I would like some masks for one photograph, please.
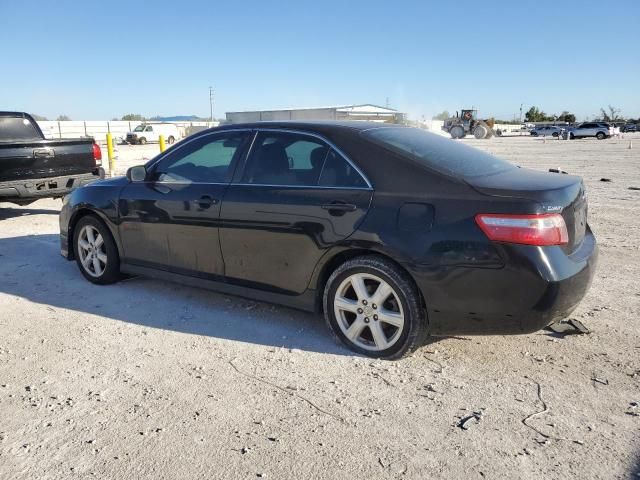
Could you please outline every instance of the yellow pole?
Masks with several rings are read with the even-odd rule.
[[[109,168],[110,175],[112,178],[115,174],[114,153],[112,134],[111,133],[107,133],[106,137],[107,143],[107,150],[108,154]]]
[[[164,135],[159,135],[159,142],[160,152],[164,152],[166,150],[166,146],[165,142]]]

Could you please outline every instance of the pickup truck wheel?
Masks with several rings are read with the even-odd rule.
[[[144,137],[143,137],[139,139],[139,144],[141,145],[145,145],[147,142],[146,138]]]
[[[108,228],[96,217],[89,215],[80,219],[74,229],[74,242],[75,258],[81,272],[86,279],[95,284],[109,284],[117,282],[121,277],[119,265],[119,256],[115,242]]]
[[[173,136],[169,136],[167,140],[170,145],[174,143],[175,142],[175,138]]]
[[[596,134],[596,138],[599,140],[602,140],[607,137],[606,136],[603,132],[599,132]]]

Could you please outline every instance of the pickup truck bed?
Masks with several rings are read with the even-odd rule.
[[[101,167],[101,151],[92,138],[46,140],[34,119],[26,113],[14,112],[0,112],[0,202],[10,202],[20,204],[28,204],[40,198],[51,197],[61,197],[78,187],[104,176],[104,172]]]

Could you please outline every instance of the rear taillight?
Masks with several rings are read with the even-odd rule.
[[[96,168],[102,165],[102,154],[100,146],[96,143],[93,143],[93,156]]]
[[[501,242],[540,246],[563,245],[568,244],[568,232],[563,217],[559,214],[514,215],[502,214],[478,214],[475,218],[478,225],[490,240]]]

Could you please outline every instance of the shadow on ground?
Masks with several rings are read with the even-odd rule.
[[[342,355],[353,355],[350,351],[335,343],[321,316],[263,303],[165,282],[135,277],[110,286],[95,286],[83,278],[74,262],[66,261],[59,253],[59,238],[55,234],[0,238],[0,293],[17,296],[49,307],[53,314],[44,321],[56,321],[56,309],[73,310],[114,320],[178,332],[271,346]]]
[[[55,215],[59,215],[59,210],[51,209],[41,209],[19,208],[14,208],[10,207],[8,208],[0,207],[0,220],[3,220],[16,217],[34,215],[48,214]]]

